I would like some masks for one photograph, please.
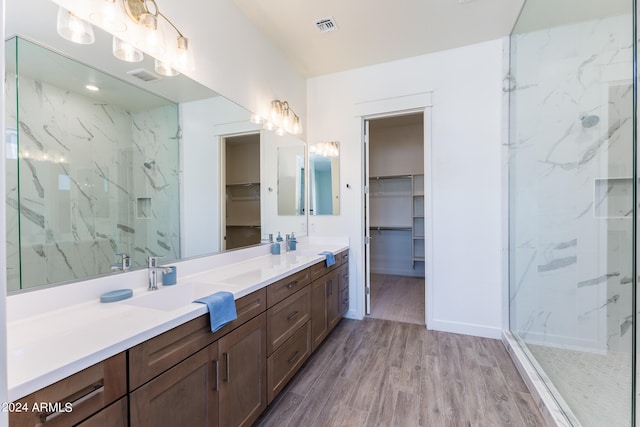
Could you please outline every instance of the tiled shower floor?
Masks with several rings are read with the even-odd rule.
[[[528,344],[527,346],[573,413],[585,427],[618,426],[631,426],[631,382],[632,378],[631,361],[631,354],[627,353],[613,352],[606,354],[597,354],[544,346]]]

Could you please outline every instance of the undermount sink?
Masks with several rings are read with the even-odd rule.
[[[165,311],[171,311],[187,305],[197,299],[214,293],[220,291],[234,292],[235,288],[231,286],[219,285],[213,285],[204,283],[190,282],[192,283],[179,284],[168,287],[161,287],[155,291],[150,291],[145,294],[123,301],[123,304],[133,306]]]

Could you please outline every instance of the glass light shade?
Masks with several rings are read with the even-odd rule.
[[[173,68],[172,68],[170,64],[166,62],[156,59],[155,62],[155,72],[161,75],[170,77],[175,76],[179,74],[180,73]]]
[[[158,27],[158,21],[156,16],[150,13],[144,13],[139,16],[141,17],[140,18],[139,23],[147,28],[147,29],[155,31]]]
[[[113,37],[112,50],[114,56],[119,59],[128,62],[139,62],[143,60],[144,56],[142,52],[131,45],[120,39],[116,37]]]
[[[62,7],[59,7],[57,17],[57,32],[59,35],[67,40],[80,44],[91,44],[95,42],[95,37],[92,25],[85,21],[79,18],[75,15]]]

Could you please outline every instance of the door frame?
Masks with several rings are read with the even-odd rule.
[[[433,218],[431,214],[433,205],[432,152],[432,92],[426,92],[417,94],[360,103],[356,105],[357,115],[361,121],[361,154],[363,187],[361,216],[364,220],[364,230],[362,245],[362,260],[364,279],[361,286],[364,308],[363,312],[369,314],[370,293],[370,248],[368,240],[370,237],[367,218],[370,214],[366,211],[369,207],[368,190],[369,169],[367,147],[365,138],[365,128],[369,120],[422,112],[424,116],[423,138],[424,150],[424,176],[425,248],[425,324],[428,329],[432,329],[434,308],[433,303],[433,298],[429,298],[433,293],[433,279],[434,275],[433,260]]]

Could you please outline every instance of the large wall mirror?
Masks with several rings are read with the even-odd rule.
[[[334,141],[323,142],[311,144],[309,148],[309,195],[310,215],[340,215],[340,184],[339,170],[340,156],[339,143]]]
[[[91,45],[73,44],[56,35],[57,4],[44,0],[7,0],[6,5],[6,77],[5,114],[7,150],[7,284],[9,292],[84,279],[115,272],[120,252],[130,254],[132,268],[145,268],[147,255],[162,256],[164,262],[225,251],[225,222],[232,223],[235,218],[224,217],[225,183],[222,173],[225,167],[222,144],[240,135],[253,134],[259,148],[246,163],[259,164],[260,185],[251,187],[251,197],[259,199],[259,220],[251,225],[260,238],[276,231],[306,233],[303,187],[295,187],[295,199],[300,201],[295,215],[279,212],[279,159],[270,158],[281,151],[296,150],[304,156],[305,142],[290,135],[280,136],[249,121],[252,113],[185,76],[163,77],[154,73],[153,57],[136,63],[121,62],[111,55],[112,35],[94,27],[95,43]],[[283,156],[282,161],[291,161],[292,171],[304,164],[297,155]]]

